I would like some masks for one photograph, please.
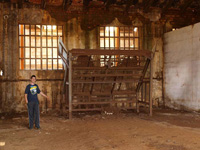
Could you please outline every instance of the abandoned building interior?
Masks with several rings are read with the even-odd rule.
[[[0,0],[0,150],[22,149],[26,150],[53,149],[61,150],[65,149],[80,150],[133,150],[200,150],[200,144],[200,94],[199,74],[200,58],[200,0],[194,0]],[[47,95],[49,99],[38,95],[39,102],[41,130],[28,130],[28,116],[27,107],[24,96],[25,88],[30,82],[31,75],[35,75],[41,91]]]

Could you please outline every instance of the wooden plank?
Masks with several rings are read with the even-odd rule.
[[[105,67],[79,67],[73,66],[73,70],[107,70],[105,69],[110,70],[127,70],[125,71],[130,70],[130,71],[137,70],[143,70],[144,67],[143,66],[129,67],[109,67],[111,68]]]
[[[138,91],[136,91],[136,112],[139,113],[139,104],[138,95]]]
[[[148,104],[149,106],[149,102],[142,101],[138,101],[138,103],[145,104],[145,105]]]
[[[69,80],[68,78],[69,82],[69,119],[72,119],[72,56],[73,55],[69,54],[69,73],[68,71],[69,75]]]
[[[153,84],[153,58],[150,63],[150,88],[149,86],[150,90],[150,95],[149,108],[149,113],[151,117],[152,115],[152,98]]]
[[[86,109],[74,109],[71,111],[75,112],[79,112],[90,111],[102,111],[102,108],[90,108]],[[135,109],[132,107],[121,107],[121,109]],[[120,109],[120,108],[119,107],[119,109]]]
[[[97,101],[101,100],[106,101],[104,100],[109,100],[113,99],[110,97],[94,97],[89,99],[91,100],[89,101],[96,101],[99,100]],[[125,97],[118,97],[112,98],[114,99],[112,100],[117,100],[117,101],[121,99],[132,100],[136,98],[136,96],[127,96]],[[77,101],[81,100],[80,101],[84,100],[88,101],[88,98],[83,98],[79,97],[81,98],[73,98],[73,102],[74,101],[76,100]]]
[[[90,94],[92,94],[94,86],[94,84],[91,85]],[[93,81],[95,81],[95,77],[93,77]]]
[[[147,60],[142,73],[143,74],[140,79],[141,82],[139,84],[138,82],[137,91],[139,91],[141,85],[143,80],[144,80],[145,75],[149,65],[150,61],[150,59],[147,59]]]
[[[78,105],[84,105],[97,104],[107,104],[120,103],[132,103],[136,101],[133,100],[123,100],[119,101],[111,101],[103,102],[105,101],[97,102],[73,102],[74,106],[75,104]]]
[[[145,93],[144,98],[145,96],[144,100],[146,103],[147,99],[147,83],[145,81],[144,86],[145,84],[145,90],[144,88]]]
[[[135,56],[143,56],[148,58],[151,59],[151,53],[153,52],[146,50],[109,50],[93,49],[73,49],[69,52],[72,53],[73,56],[88,55],[120,55]]]
[[[131,60],[131,63],[144,63],[147,61],[144,59],[140,60],[136,60],[135,59]],[[100,59],[94,60],[90,60],[90,62],[97,63],[95,62],[100,63],[101,57]],[[115,59],[110,59],[111,62],[119,62],[117,63],[121,62],[121,60]],[[78,64],[81,64],[83,62],[89,62],[86,60],[80,60],[82,61],[77,61]],[[127,58],[122,58],[123,60]],[[103,58],[102,57],[102,59],[103,59]]]
[[[125,74],[120,74],[114,73],[116,74],[81,74],[73,75],[74,78],[79,77],[132,77],[133,76],[138,78],[141,77],[142,74],[132,74],[128,73],[130,74],[123,73]]]
[[[100,81],[91,81],[87,80],[89,81],[79,80],[73,80],[72,84],[73,83],[74,84],[85,83],[90,84],[94,84],[109,83],[122,83],[120,82],[125,83],[129,83],[139,81],[139,78],[134,78],[136,79],[130,79],[122,80],[112,81],[114,80]]]
[[[122,83],[120,83],[120,85],[118,87],[118,92],[121,88]],[[130,57],[130,55],[127,60],[126,67],[128,67],[128,61]],[[123,80],[123,75],[122,78]],[[124,71],[123,72],[124,74]]]
[[[90,63],[91,55],[88,59],[88,62],[87,67],[89,67]],[[83,84],[82,87],[82,92],[84,92],[85,88],[85,84]],[[86,76],[84,80],[88,79],[87,78]]]
[[[107,95],[110,96],[111,94],[111,92],[94,92],[90,95],[90,92],[73,92],[73,95],[78,95],[87,96],[103,96]],[[114,91],[112,95],[127,95],[125,94],[132,95],[137,93],[134,91],[127,91],[124,90],[120,91]]]
[[[143,84],[142,82],[141,93],[141,98],[142,102],[144,99],[144,93],[143,88]]]
[[[112,89],[111,90],[111,94],[112,94],[115,88],[116,83],[114,83]],[[114,81],[118,80],[117,79],[117,77],[115,77]]]
[[[103,109],[101,108],[90,108],[92,109],[86,108],[88,109],[72,109],[73,112],[80,111],[101,111]]]

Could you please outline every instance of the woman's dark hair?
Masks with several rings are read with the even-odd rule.
[[[35,77],[37,76],[33,75],[32,74],[31,79],[34,77],[37,78]]]

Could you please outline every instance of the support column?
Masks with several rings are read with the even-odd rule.
[[[152,98],[153,84],[153,55],[152,58],[150,62],[150,92],[149,96],[150,94],[149,105],[149,115],[152,116]]]
[[[139,91],[136,91],[136,112],[139,113],[139,104],[138,95]]]
[[[68,77],[69,85],[69,119],[72,119],[72,55],[73,54],[69,53],[69,73],[68,71],[69,75]]]

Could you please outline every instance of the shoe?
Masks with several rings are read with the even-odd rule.
[[[37,131],[38,130],[42,129],[40,127],[36,127]]]
[[[34,128],[32,127],[27,128],[30,130],[31,130]]]

